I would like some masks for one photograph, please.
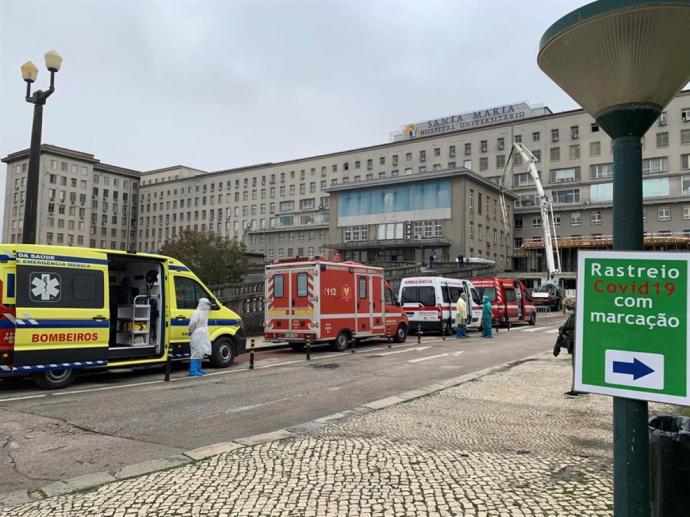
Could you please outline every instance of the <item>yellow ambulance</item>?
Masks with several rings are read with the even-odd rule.
[[[195,274],[174,258],[152,254],[70,247],[16,244],[0,244],[0,376],[31,375],[40,387],[50,389],[64,388],[72,383],[77,373],[82,369],[152,365],[170,360],[184,360],[190,356],[188,324],[200,298],[208,298],[213,305],[209,314],[209,332],[212,343],[211,365],[224,368],[232,363],[235,356],[245,352],[246,336],[239,316],[228,308],[222,306]]]

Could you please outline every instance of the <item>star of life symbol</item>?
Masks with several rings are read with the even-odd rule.
[[[60,299],[60,290],[61,280],[59,275],[47,273],[33,273],[31,276],[31,298],[35,301],[56,301]]]

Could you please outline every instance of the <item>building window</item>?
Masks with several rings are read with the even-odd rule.
[[[514,228],[517,229],[522,229],[523,227],[523,221],[522,217],[515,217],[514,220]]]
[[[553,204],[565,204],[580,203],[580,191],[579,187],[574,189],[560,190],[556,190],[552,191]]]
[[[441,155],[441,151],[440,148],[434,148],[434,157],[439,157]]]
[[[665,111],[660,114],[660,115],[657,122],[658,122],[658,126],[666,126],[667,124],[667,112]]]
[[[681,169],[687,170],[690,169],[690,154],[683,154],[685,155],[681,155]]]
[[[668,147],[669,145],[669,133],[667,132],[660,132],[656,134],[656,142],[657,148],[661,148]]]
[[[372,170],[373,168],[373,159],[367,159],[367,170]]]
[[[690,195],[690,176],[684,176],[682,179],[682,194],[686,195]]]
[[[377,225],[377,240],[399,240],[403,239],[403,223],[389,223],[387,224],[381,224]]]
[[[540,132],[533,132],[532,135],[532,141],[535,142],[540,141]]]
[[[385,157],[380,157],[379,159],[380,165],[385,165]]]
[[[656,158],[642,159],[642,170],[643,174],[653,174],[667,172],[668,170],[668,157],[660,157]]]
[[[497,155],[496,158],[496,167],[497,169],[501,169],[505,167],[506,159],[505,160],[505,155]]]
[[[368,225],[357,225],[355,226],[349,226],[344,228],[344,241],[347,242],[368,241]]]
[[[590,142],[590,156],[593,157],[597,157],[601,155],[601,143],[599,142]]]
[[[571,226],[580,226],[581,224],[581,213],[579,212],[574,212],[570,214],[570,222]]]
[[[591,126],[591,131],[592,133],[599,132],[600,128],[600,126],[596,123],[592,123]]]
[[[532,220],[532,228],[541,228],[542,226],[542,221],[541,217],[533,217]]]
[[[570,135],[572,140],[578,140],[579,138],[579,126],[571,126],[570,129]]]
[[[426,151],[423,150],[419,152],[419,161],[421,162],[425,162],[426,160]]]
[[[598,225],[602,224],[602,212],[600,211],[593,211],[591,215],[591,224],[594,225]]]
[[[472,155],[471,154],[471,143],[465,143],[464,146],[464,151],[466,156]]]
[[[580,146],[581,145],[578,144],[574,145],[570,145],[569,150],[569,151],[570,157],[569,155],[570,160],[579,160],[580,158]]]
[[[671,219],[671,214],[670,207],[659,207],[657,211],[659,221],[670,221]]]
[[[551,170],[550,183],[558,183],[580,181],[580,167],[573,167],[575,168],[557,169]]]
[[[393,166],[397,166],[398,164],[398,156],[397,154],[392,156],[392,164]]]
[[[451,145],[450,147],[449,145],[449,157],[451,158],[455,158],[456,154],[456,147],[455,145]]]
[[[690,122],[690,108],[685,108],[681,109],[681,120],[684,122]]]
[[[690,144],[690,129],[682,129],[680,132],[680,143],[683,144]]]
[[[690,205],[683,205],[683,216],[682,216],[684,220],[689,220],[690,218]]]
[[[479,162],[479,169],[480,171],[484,171],[488,170],[488,157],[480,157]]]
[[[407,161],[411,161],[412,159],[412,154],[411,152],[407,152],[405,155],[406,162]]]
[[[604,163],[602,164],[594,164],[590,166],[590,175],[591,179],[598,179],[609,178],[613,176],[613,163]]]
[[[555,143],[559,142],[559,129],[552,129],[551,132],[551,139],[553,143]]]
[[[535,150],[531,151],[536,161],[539,162],[541,161],[541,150]]]
[[[550,149],[550,160],[553,161],[559,161],[560,159],[560,147],[554,147]]]
[[[500,151],[504,150],[505,146],[505,141],[504,137],[499,137],[497,140],[497,149]]]
[[[481,140],[480,143],[480,152],[485,153],[488,151],[488,141],[486,140]]]
[[[413,222],[413,239],[418,240],[436,238],[443,236],[443,225],[441,220],[431,220],[429,221],[417,221]]]

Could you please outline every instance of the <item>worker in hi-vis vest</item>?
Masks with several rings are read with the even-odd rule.
[[[467,304],[461,295],[459,296],[456,304],[456,338],[467,338],[466,330],[467,310]]]

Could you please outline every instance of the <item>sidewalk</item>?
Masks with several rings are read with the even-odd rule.
[[[570,357],[566,354],[557,359],[545,354],[513,367],[436,393],[381,409],[386,401],[360,408],[338,423],[322,427],[305,425],[298,436],[246,446],[184,466],[104,485],[94,491],[62,496],[4,509],[8,516],[279,515],[305,516],[380,515],[565,516],[610,515],[612,495],[611,460],[611,399],[593,395],[568,400],[562,394],[570,385]]]

